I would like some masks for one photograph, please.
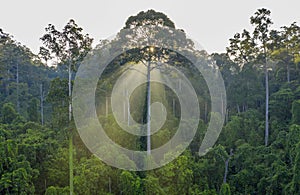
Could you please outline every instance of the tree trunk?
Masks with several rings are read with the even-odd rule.
[[[111,187],[111,177],[109,177],[109,193],[111,193],[112,192]]]
[[[123,117],[124,123],[126,120],[126,111],[127,113],[126,106],[126,99],[124,99],[123,104]]]
[[[286,63],[287,65],[287,82],[290,83],[290,64],[288,59]],[[287,58],[289,54],[289,47],[287,46],[286,50],[287,48]]]
[[[265,146],[269,145],[268,144],[269,134],[269,85],[268,76],[267,63],[265,60],[265,68],[264,66],[265,72],[265,86],[266,98],[265,96],[266,100],[264,101],[266,101],[265,116]]]
[[[225,164],[225,170],[224,174],[223,183],[226,183],[227,181],[228,170],[229,162],[230,159],[233,154],[233,149],[230,149],[230,154],[228,158],[226,159]]]
[[[229,109],[226,109],[225,122],[225,124],[227,124],[229,119]]]
[[[240,112],[240,108],[238,104],[236,104],[237,108],[238,115]]]
[[[176,104],[174,97],[172,103],[173,111],[173,115],[176,116],[176,106],[175,108]]]
[[[179,86],[179,89],[180,93],[182,88],[180,87],[182,87],[181,82],[181,78],[179,78],[179,84],[178,82]]]
[[[106,97],[106,113],[105,111],[106,114],[106,118],[108,115],[108,97]]]
[[[20,109],[19,94],[19,65],[17,62],[17,72],[16,76],[17,88],[17,112],[20,113]]]
[[[150,108],[151,104],[151,88],[150,79],[151,63],[149,59],[147,67],[147,154],[150,155],[151,153],[151,112]]]
[[[70,184],[70,195],[73,195],[73,133],[71,130],[70,134],[69,143],[69,166],[70,182],[69,180]]]
[[[290,66],[288,62],[287,65],[287,82],[290,83]]]
[[[40,107],[41,120],[41,124],[44,125],[44,109],[43,102],[44,98],[43,93],[43,84],[40,84],[40,105],[41,109]]]
[[[208,107],[207,109],[208,105],[207,107],[207,102],[205,102],[205,106],[204,117],[205,124],[207,121],[207,117]]]
[[[130,126],[130,99],[128,94],[128,90],[126,90],[126,95],[127,99],[126,97],[127,103],[127,125]]]
[[[9,94],[9,83],[10,79],[9,76],[10,72],[8,68],[7,67],[7,71],[6,82],[4,83],[5,85],[5,92],[6,94],[4,95],[8,96]]]
[[[224,104],[223,95],[221,93],[221,112],[223,116],[224,114]]]
[[[69,174],[70,179],[69,183],[70,187],[70,195],[73,195],[73,133],[71,127],[70,129],[69,146]],[[72,115],[72,108],[71,97],[72,93],[71,89],[72,89],[71,83],[72,75],[71,68],[71,64],[69,63],[68,67],[69,81],[68,79],[69,96],[69,125],[71,125]]]

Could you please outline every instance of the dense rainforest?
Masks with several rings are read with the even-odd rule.
[[[200,87],[199,100],[201,113],[197,133],[189,147],[177,158],[163,167],[148,171],[135,172],[115,168],[107,165],[90,152],[82,141],[75,128],[70,107],[71,90],[78,67],[83,58],[91,51],[94,40],[79,27],[74,20],[70,20],[60,32],[52,23],[46,27],[45,35],[40,38],[43,44],[38,55],[34,53],[0,28],[0,170],[0,194],[44,194],[48,195],[69,194],[87,195],[106,194],[197,194],[201,195],[258,194],[282,194],[293,195],[300,194],[300,27],[294,22],[278,29],[272,28],[271,12],[266,9],[259,9],[250,18],[250,22],[253,26],[253,31],[242,30],[234,35],[228,42],[227,52],[207,54],[204,50],[203,54],[212,60],[224,79],[227,95],[227,102],[225,123],[216,144],[203,156],[198,155],[199,146],[211,116],[210,98],[206,87]],[[157,147],[163,144],[173,135],[180,116],[178,101],[169,90],[157,84],[151,86],[163,93],[165,97],[152,95],[153,100],[170,102],[167,120],[161,131],[152,136],[152,147]],[[106,132],[116,142],[129,148],[145,149],[144,139],[124,133],[116,123],[111,111],[109,101],[105,105],[99,108],[98,113]],[[146,25],[161,25],[176,29],[175,23],[164,14],[153,10],[149,10],[128,18],[123,29]],[[104,77],[98,84],[99,88],[105,87],[110,89],[121,69],[136,62],[136,51],[128,52],[111,62],[106,68]],[[145,95],[138,95],[146,92],[143,85],[130,100],[131,107],[141,108],[139,113],[131,113],[135,119],[143,122],[147,121],[145,114]],[[107,93],[99,90],[95,94],[105,102]],[[196,85],[204,80],[191,75],[191,82]],[[188,67],[183,67],[184,73],[191,74]],[[99,44],[105,44],[109,40],[101,40]],[[177,56],[179,64],[185,61]]]

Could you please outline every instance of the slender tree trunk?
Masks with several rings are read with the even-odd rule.
[[[45,178],[44,183],[44,189],[46,192],[47,188],[47,180]]]
[[[19,65],[17,62],[17,73],[16,78],[17,76],[16,80],[17,84],[17,112],[20,113],[20,109],[19,94]]]
[[[70,195],[73,195],[73,161],[73,130],[71,129],[72,111],[71,97],[72,93],[71,89],[72,89],[71,83],[72,75],[71,64],[69,63],[68,67],[69,81],[68,79],[69,96],[69,121],[70,129],[69,146],[69,174],[70,179],[69,183],[70,187]]]
[[[40,107],[41,111],[40,109],[41,119],[41,124],[44,125],[44,109],[43,102],[44,98],[43,93],[43,84],[40,84],[40,105],[41,109]]]
[[[69,87],[68,91],[69,95],[68,93],[69,97],[69,121],[71,121],[72,117],[72,105],[71,100],[72,90],[71,92],[72,88],[72,82],[71,84],[72,75],[71,64],[69,64],[68,69],[69,78],[68,79],[68,89]]]
[[[237,108],[237,112],[240,113],[240,108],[238,104],[236,104]]]
[[[205,107],[204,116],[204,120],[206,124],[207,121],[207,115],[208,109],[207,102],[205,102]]]
[[[287,63],[287,82],[290,83],[290,66],[288,62]]]
[[[181,82],[181,78],[179,78],[179,84],[178,82],[179,88],[180,93],[181,91],[182,88],[180,87],[182,87]]]
[[[224,174],[223,183],[226,183],[227,181],[228,169],[229,165],[229,161],[231,157],[233,154],[233,149],[230,149],[230,153],[229,157],[225,160],[225,170]]]
[[[269,145],[268,144],[269,134],[269,82],[267,64],[267,60],[265,60],[264,70],[265,72],[265,84],[266,100],[265,117],[265,146]]]
[[[287,66],[287,82],[290,83],[290,65],[289,60],[286,62]],[[289,47],[287,46],[286,50],[287,48],[287,58],[289,54]]]
[[[7,67],[7,71],[6,82],[4,83],[5,85],[5,91],[7,97],[9,94],[9,80],[10,80],[9,76],[10,72],[8,68]]]
[[[173,115],[176,116],[176,102],[174,98],[173,99],[172,103],[173,111]]]
[[[127,101],[126,103],[126,99],[124,99],[123,104],[123,119],[125,123],[126,119],[126,111],[127,113],[126,105]]]
[[[224,113],[224,104],[223,95],[221,93],[221,110],[222,116]]]
[[[69,170],[70,168],[69,173],[70,171],[69,175],[70,173],[70,195],[73,195],[73,190],[74,192],[73,187],[73,133],[71,130],[70,134],[69,143]]]
[[[229,109],[226,109],[225,122],[225,124],[227,124],[229,119]]]
[[[147,67],[147,154],[150,155],[151,153],[151,112],[150,108],[151,104],[151,88],[150,79],[151,63],[149,59]]]
[[[128,90],[126,90],[126,94],[127,104],[127,125],[130,126],[130,99],[128,95]]]
[[[108,115],[108,97],[106,97],[106,118]]]
[[[111,177],[109,177],[109,193],[111,193],[112,192],[111,187]]]

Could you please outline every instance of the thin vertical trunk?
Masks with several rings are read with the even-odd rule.
[[[16,77],[17,87],[17,112],[20,113],[20,109],[19,94],[19,65],[17,62],[17,73]]]
[[[70,195],[73,195],[73,161],[73,131],[74,130],[70,129],[69,146],[69,174],[70,179],[69,183],[70,187]],[[69,81],[68,79],[69,96],[69,125],[71,125],[72,113],[71,95],[72,95],[71,89],[72,89],[71,83],[72,75],[71,68],[71,64],[69,63],[68,67]]]
[[[151,104],[151,88],[150,79],[151,63],[149,59],[147,67],[147,154],[150,155],[151,153],[151,112],[150,108]]]
[[[44,189],[46,192],[47,186],[47,180],[45,178],[44,183]]]
[[[227,124],[229,119],[229,109],[226,109],[225,122],[225,124]]]
[[[128,90],[126,90],[126,95],[127,99],[126,97],[127,101],[127,125],[130,126],[130,99],[128,95]]]
[[[181,83],[181,78],[179,78],[179,91],[181,92],[182,87],[181,89],[182,86]]]
[[[69,97],[69,121],[71,121],[72,117],[72,107],[71,100],[72,90],[71,92],[72,87],[71,83],[72,75],[71,64],[69,64],[68,71],[69,76],[68,81],[68,86],[69,90],[68,88],[69,95],[68,93]]]
[[[229,156],[225,161],[225,170],[224,174],[223,183],[226,183],[227,181],[228,169],[229,165],[229,161],[231,157],[233,154],[233,149],[230,149],[230,153]]]
[[[9,83],[10,79],[9,76],[10,72],[8,68],[7,71],[7,75],[5,85],[5,92],[7,97],[9,94]]]
[[[265,117],[265,146],[269,145],[268,144],[269,134],[269,88],[268,73],[267,64],[267,60],[265,60],[265,66],[264,64],[265,74],[265,84],[266,100]]]
[[[172,103],[173,111],[173,115],[176,116],[176,103],[174,97]]]
[[[127,113],[126,106],[126,98],[123,102],[123,117],[124,123],[126,120],[126,111]]]
[[[69,143],[69,161],[70,181],[69,180],[70,184],[70,195],[73,195],[73,133],[71,130],[70,134]]]
[[[221,93],[221,112],[223,116],[224,114],[224,104],[223,95]]]
[[[106,97],[106,118],[108,115],[108,97]]]
[[[207,108],[208,110],[207,106],[207,102],[205,102],[205,109],[204,114],[204,118],[205,124],[207,121]]]
[[[290,83],[290,65],[289,60],[285,63],[287,63],[287,82]],[[289,47],[287,46],[286,50],[287,48],[287,55],[289,55]],[[293,56],[294,56],[294,55],[293,54]]]
[[[290,66],[288,62],[287,63],[287,82],[290,83]]]
[[[111,193],[111,177],[109,177],[109,193]]]
[[[41,109],[40,107],[41,111],[40,109],[41,119],[41,124],[44,125],[44,109],[43,102],[44,98],[43,93],[43,84],[40,84],[40,105]]]

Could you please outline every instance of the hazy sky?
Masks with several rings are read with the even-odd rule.
[[[14,36],[19,41],[27,46],[36,54],[41,43],[39,39],[44,33],[44,29],[49,23],[53,24],[60,30],[72,17],[84,29],[85,33],[89,33],[96,41],[109,37],[117,33],[124,25],[126,20],[129,16],[134,15],[143,10],[154,9],[162,12],[169,16],[178,28],[183,28],[188,35],[199,43],[209,52],[224,52],[230,38],[237,32],[241,32],[245,28],[251,30],[250,18],[258,8],[264,7],[270,9],[275,28],[285,25],[288,25],[295,21],[300,24],[300,0],[204,0],[105,0],[87,0],[83,1],[67,0],[53,0],[49,1],[37,0],[0,0],[0,28]]]

